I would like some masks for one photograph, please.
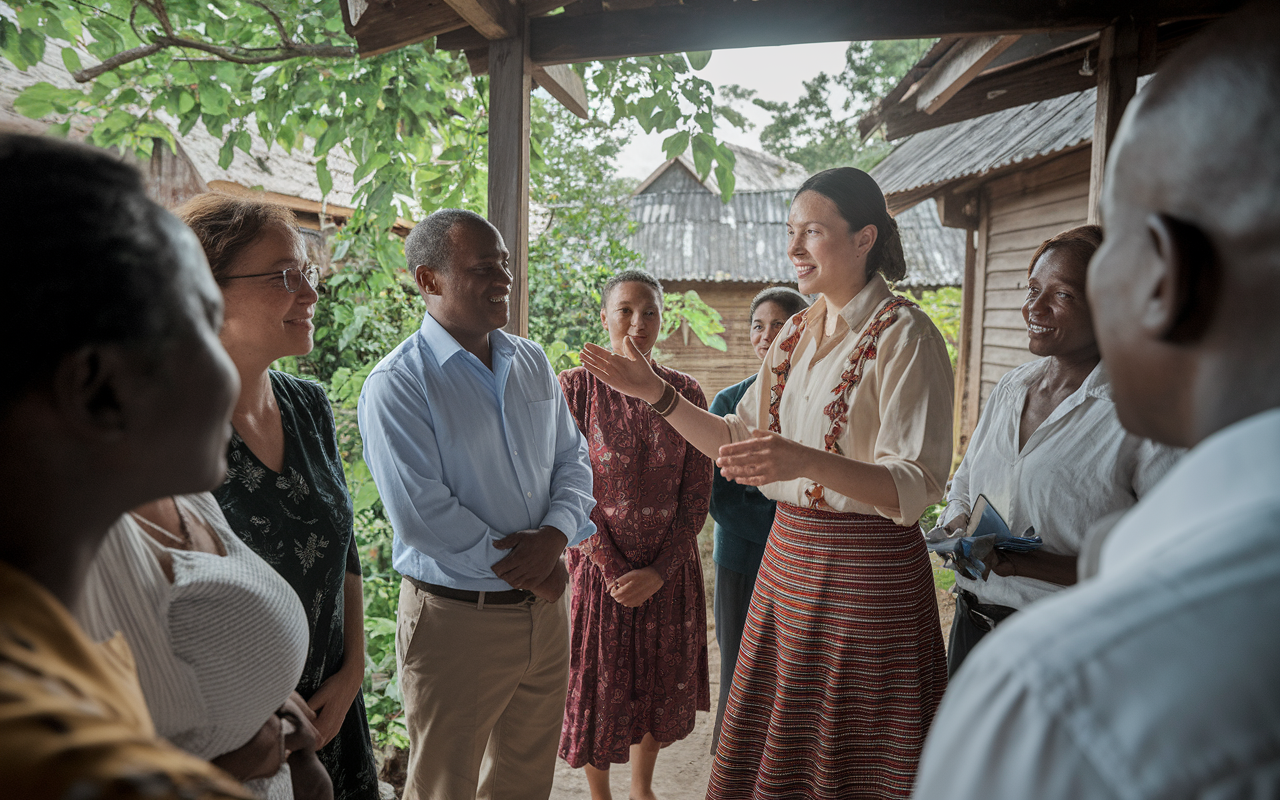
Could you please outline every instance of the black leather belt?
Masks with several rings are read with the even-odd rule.
[[[960,595],[966,607],[964,610],[973,624],[984,632],[990,632],[1000,623],[1016,612],[1015,608],[994,604],[982,604],[975,595],[965,590],[960,590]]]
[[[536,597],[531,591],[518,589],[499,591],[487,591],[483,592],[463,590],[426,583],[408,576],[404,576],[414,587],[426,593],[443,598],[461,601],[471,604],[514,605],[527,602],[532,602]]]

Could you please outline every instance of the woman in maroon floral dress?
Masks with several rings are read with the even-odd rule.
[[[693,731],[696,711],[710,710],[705,599],[696,537],[707,517],[712,480],[711,461],[684,441],[647,402],[622,395],[579,367],[559,375],[565,396],[588,443],[594,476],[596,534],[566,553],[572,588],[570,681],[559,754],[573,767],[585,767],[593,800],[609,800],[609,765],[634,759],[630,796],[634,800],[652,799],[652,773],[659,750]],[[662,287],[650,274],[630,269],[609,280],[602,291],[602,318],[615,352],[625,352],[623,342],[628,335],[641,353],[649,354],[661,329]],[[691,403],[706,409],[704,393],[690,376],[655,364],[655,370]]]

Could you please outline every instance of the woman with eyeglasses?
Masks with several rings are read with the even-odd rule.
[[[241,390],[232,418],[234,431],[228,450],[228,478],[214,493],[232,529],[293,587],[304,604],[310,633],[310,646],[297,690],[317,716],[314,723],[321,737],[319,757],[333,779],[334,798],[378,798],[377,781],[361,689],[364,671],[363,604],[361,570],[354,542],[352,504],[346,486],[331,407],[320,385],[270,368],[277,359],[311,352],[318,271],[307,261],[306,248],[291,211],[282,206],[209,192],[190,199],[175,212],[197,233],[224,297],[225,310],[221,341],[239,371]]]

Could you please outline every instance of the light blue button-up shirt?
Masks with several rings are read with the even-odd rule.
[[[399,572],[425,582],[471,591],[503,591],[512,587],[493,573],[492,566],[510,552],[494,548],[493,542],[516,531],[554,525],[575,545],[596,532],[589,515],[595,504],[587,448],[543,351],[534,343],[498,330],[491,333],[492,371],[463,347],[428,313],[419,331],[396,347],[369,373],[358,404],[358,420],[367,462],[394,530],[393,565]]]

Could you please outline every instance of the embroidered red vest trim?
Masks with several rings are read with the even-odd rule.
[[[878,313],[861,337],[849,357],[849,366],[842,372],[840,381],[832,391],[834,398],[824,409],[824,413],[831,421],[831,428],[824,438],[825,450],[840,455],[839,438],[847,421],[849,392],[861,382],[867,361],[876,358],[879,338],[896,320],[900,308],[916,305],[904,297],[894,296]],[[769,430],[782,435],[779,416],[780,404],[790,370],[793,353],[807,324],[803,311],[792,319],[797,328],[778,347],[787,354],[782,362],[771,370],[777,379],[770,392]],[[805,492],[810,508],[830,508],[823,499],[824,487],[816,483]]]

